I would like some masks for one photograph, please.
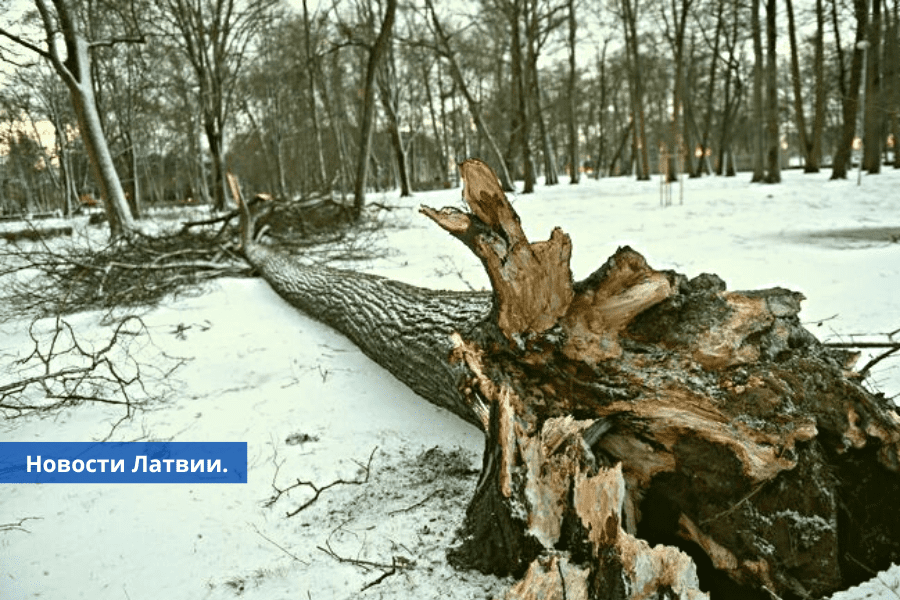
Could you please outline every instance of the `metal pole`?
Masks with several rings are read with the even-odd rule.
[[[866,112],[865,108],[867,80],[867,50],[869,45],[868,41],[864,40],[857,43],[857,48],[861,50],[863,54],[861,80],[862,87],[860,105],[860,119],[861,123],[860,134],[860,156],[858,168],[858,178],[857,185],[861,186],[861,174],[864,157],[865,139],[865,120]]]

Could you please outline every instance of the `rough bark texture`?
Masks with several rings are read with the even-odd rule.
[[[135,226],[102,126],[93,87],[91,60],[89,45],[69,4],[62,0],[53,0],[52,4],[56,10],[54,15],[45,0],[40,0],[36,3],[47,38],[47,51],[39,51],[51,64],[68,88],[79,129],[94,179],[103,200],[110,227],[111,237],[116,238],[131,234]],[[56,30],[61,31],[66,53],[65,59],[60,54],[60,47],[54,38]]]
[[[843,93],[842,114],[843,121],[840,140],[837,145],[832,163],[832,170],[831,179],[846,179],[848,167],[851,161],[853,139],[855,135],[860,88],[862,81],[862,56],[863,52],[859,47],[859,43],[865,39],[865,34],[868,24],[868,0],[854,0],[853,5],[856,18],[856,28],[850,72],[848,89]]]
[[[621,248],[585,281],[573,282],[569,269],[571,241],[557,228],[545,242],[529,243],[494,174],[483,162],[470,160],[461,165],[467,211],[422,208],[426,215],[469,247],[482,261],[491,279],[493,295],[429,291],[371,276],[297,265],[293,260],[245,240],[247,257],[286,300],[341,331],[418,393],[483,428],[486,440],[483,467],[458,543],[448,555],[456,566],[520,578],[507,598],[701,598],[816,598],[856,583],[900,558],[900,419],[887,400],[867,393],[847,364],[847,356],[825,348],[799,324],[800,294],[779,288],[747,292],[728,291],[718,276],[706,274],[689,279],[675,272],[653,270],[636,250]]]
[[[359,218],[365,203],[365,191],[368,173],[368,167],[375,116],[375,86],[376,72],[383,57],[387,51],[390,43],[396,11],[397,4],[396,0],[388,0],[379,32],[369,52],[363,91],[361,124],[356,165],[356,177],[354,183],[354,196],[353,211],[355,218]]]

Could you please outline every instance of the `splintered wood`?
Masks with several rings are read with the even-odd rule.
[[[663,597],[685,599],[750,592],[786,598],[823,596],[862,578],[856,562],[874,570],[900,558],[900,542],[869,543],[881,537],[884,522],[900,539],[900,521],[891,507],[900,501],[900,420],[887,403],[862,389],[842,358],[822,346],[799,322],[801,294],[779,288],[746,292],[728,291],[718,276],[705,274],[690,280],[675,272],[654,270],[638,252],[625,246],[586,279],[573,283],[570,265],[572,242],[559,227],[545,241],[530,242],[491,168],[475,159],[460,165],[468,211],[422,207],[422,212],[466,245],[482,262],[493,287],[493,310],[482,328],[455,332],[448,360],[463,371],[458,388],[486,431],[484,470],[469,509],[460,545],[450,553],[455,565],[520,577],[506,598],[600,598],[616,600]],[[702,585],[688,548],[732,580],[713,579]],[[864,530],[838,533],[845,521]],[[876,481],[885,482],[876,493],[864,491]]]

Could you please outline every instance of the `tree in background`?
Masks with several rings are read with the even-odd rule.
[[[568,0],[567,5],[568,39],[567,50],[568,54],[569,70],[567,82],[567,93],[568,97],[567,112],[568,150],[570,169],[570,184],[579,184],[580,174],[580,166],[577,116],[578,94],[578,78],[576,68],[577,25],[575,5],[575,0]]]
[[[354,183],[354,196],[352,210],[355,218],[359,218],[365,203],[365,192],[375,115],[375,96],[376,76],[380,63],[388,51],[393,29],[397,6],[397,0],[387,0],[379,31],[368,52],[363,90],[362,111],[359,139],[356,161],[356,177]]]
[[[766,148],[766,171],[765,182],[770,183],[779,183],[781,179],[780,165],[781,147],[781,141],[779,133],[779,112],[777,66],[777,11],[776,0],[766,0],[766,35],[767,43],[766,66]]]
[[[271,19],[276,0],[165,0],[160,5],[166,26],[179,40],[178,47],[185,55],[192,69],[197,87],[202,122],[212,162],[213,195],[215,208],[222,211],[226,205],[225,158],[226,126],[234,106],[234,94],[238,76],[249,56],[248,49],[262,25]]]
[[[841,132],[833,160],[831,179],[846,179],[848,167],[850,162],[856,126],[860,87],[862,79],[862,62],[863,50],[859,43],[865,40],[868,21],[868,0],[853,0],[853,7],[856,23],[852,60],[849,77],[849,82],[843,92],[842,114],[843,122]],[[839,31],[837,20],[837,0],[834,0],[833,14],[835,23],[835,33]],[[843,59],[842,54],[838,54],[840,65],[840,73],[843,81]]]
[[[87,155],[108,216],[111,236],[117,238],[130,235],[135,226],[104,132],[95,96],[91,52],[91,48],[104,45],[110,46],[122,41],[140,41],[140,37],[118,36],[103,40],[89,41],[82,32],[78,17],[72,6],[64,0],[52,0],[51,5],[45,0],[35,0],[44,36],[43,47],[6,29],[0,29],[0,35],[37,54],[48,62],[67,86]]]

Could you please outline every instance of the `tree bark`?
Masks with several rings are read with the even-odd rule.
[[[884,122],[881,75],[881,40],[882,36],[881,13],[881,6],[882,0],[873,0],[869,33],[869,39],[867,72],[863,74],[863,84],[866,88],[862,135],[864,139],[863,150],[863,168],[870,174],[880,173]]]
[[[761,35],[761,26],[759,18],[759,10],[760,0],[751,0],[751,26],[753,42],[754,63],[753,70],[753,89],[752,93],[753,115],[751,126],[753,134],[753,169],[752,182],[765,182],[765,133],[763,127],[764,122],[763,101],[763,57]]]
[[[823,0],[816,0],[816,11],[817,25],[815,37],[814,63],[815,79],[815,107],[811,147],[805,167],[805,172],[810,173],[819,171],[822,154],[823,136],[825,124],[826,97],[824,59],[824,13]]]
[[[365,189],[368,173],[368,166],[375,115],[375,84],[376,72],[381,61],[389,46],[397,7],[397,0],[388,0],[379,32],[369,53],[363,90],[362,115],[356,161],[356,172],[354,187],[353,216],[358,219],[361,215],[365,202]]]
[[[699,162],[696,176],[701,175],[702,165],[710,163],[708,157],[711,154],[709,140],[714,111],[714,103],[716,76],[719,57],[719,49],[721,38],[725,23],[724,18],[724,8],[725,0],[718,0],[716,6],[716,23],[710,62],[703,128],[700,140],[700,147],[703,157],[707,160]],[[721,157],[716,171],[721,174]],[[725,96],[727,101],[728,94],[727,82]],[[712,174],[711,168],[708,174]],[[720,158],[722,150],[720,149]]]
[[[319,69],[320,57],[314,55],[312,47],[311,28],[307,0],[303,0],[303,17],[305,52],[307,63],[308,91],[308,101],[315,141],[315,168],[314,172],[319,189],[324,190],[329,186],[326,173],[321,130],[319,122],[316,88],[316,75]]]
[[[577,122],[577,96],[578,88],[577,81],[576,58],[577,24],[575,9],[575,0],[568,0],[567,4],[568,38],[568,54],[569,70],[567,82],[567,92],[568,96],[567,109],[568,148],[570,167],[570,184],[578,184],[580,180],[580,171],[579,144]]]
[[[900,168],[900,112],[896,107],[900,106],[900,67],[898,63],[900,59],[900,2],[894,0],[893,11],[886,10],[886,15],[890,22],[885,42],[885,65],[891,65],[885,76],[888,81],[888,85],[895,109],[890,112],[890,127],[893,138],[893,165],[895,169]]]
[[[767,148],[766,159],[766,183],[781,183],[780,167],[781,143],[779,132],[779,117],[776,34],[777,30],[777,9],[776,0],[766,0],[766,26],[767,48],[766,71],[766,144]]]
[[[862,51],[859,47],[859,43],[864,40],[868,22],[868,0],[854,0],[853,5],[857,23],[854,44],[854,48],[850,73],[849,87],[843,95],[842,114],[843,120],[840,139],[833,159],[831,179],[846,179],[848,167],[850,163],[853,141],[856,130],[857,113],[859,100],[859,93],[862,76]],[[833,15],[836,23],[836,13],[837,9],[835,6]],[[840,70],[843,76],[843,63]],[[840,27],[835,28],[836,33]]]
[[[643,78],[638,48],[635,7],[631,5],[631,0],[622,0],[622,16],[625,33],[626,49],[626,55],[630,62],[628,67],[631,93],[635,143],[634,148],[635,155],[638,159],[636,178],[640,180],[649,180],[649,152],[646,133],[643,85]]]
[[[795,20],[792,0],[785,0],[788,19],[788,26],[790,53],[791,80],[793,93],[794,115],[799,141],[800,149],[804,158],[805,172],[818,172],[818,166],[810,170],[810,165],[818,165],[812,157],[813,149],[807,135],[805,114],[801,88],[801,83],[798,52],[796,38]],[[817,7],[821,7],[821,0],[817,0]],[[820,57],[817,53],[816,60]]]
[[[479,104],[468,88],[450,43],[449,39],[436,15],[431,0],[425,0],[434,30],[435,36],[439,46],[439,54],[447,60],[450,70],[450,74],[458,89],[465,99],[473,120],[479,133],[487,143],[495,160],[499,178],[504,191],[516,191],[507,168],[503,155],[483,118]]]
[[[510,45],[512,80],[516,102],[513,112],[511,139],[510,148],[520,148],[523,167],[523,194],[534,193],[535,178],[530,143],[530,117],[527,107],[527,100],[525,76],[523,66],[521,28],[522,0],[515,0],[504,5],[504,10],[509,21],[511,34],[510,39]]]
[[[408,166],[407,152],[402,139],[400,128],[399,104],[393,54],[393,50],[389,45],[385,59],[377,76],[381,102],[386,114],[391,138],[391,143],[394,153],[397,170],[397,176],[401,197],[407,197],[412,196]]]
[[[113,239],[131,234],[135,226],[102,126],[94,91],[89,45],[78,24],[78,20],[65,0],[53,0],[54,14],[45,0],[36,0],[36,4],[46,36],[47,49],[42,49],[4,31],[0,31],[0,35],[7,37],[47,59],[68,88],[78,126],[95,182],[99,189],[110,225],[110,234]],[[64,58],[59,53],[56,36],[57,31],[61,33],[66,54]]]
[[[543,93],[540,81],[540,75],[537,67],[540,51],[544,42],[541,38],[552,25],[547,24],[545,28],[541,28],[541,18],[540,7],[536,1],[532,0],[525,3],[527,72],[528,82],[533,109],[530,114],[532,120],[537,122],[541,142],[544,167],[544,184],[547,186],[559,184],[556,156],[556,150],[552,141],[547,127],[543,109]]]
[[[895,510],[900,497],[900,417],[887,399],[869,394],[846,364],[848,355],[823,347],[799,322],[801,295],[781,288],[731,293],[717,276],[705,273],[691,280],[675,272],[654,270],[636,250],[622,247],[585,281],[573,282],[570,269],[571,240],[557,227],[547,241],[529,242],[493,171],[480,161],[468,160],[460,166],[468,211],[422,207],[422,212],[463,243],[481,260],[491,280],[492,294],[431,291],[369,275],[300,265],[285,255],[250,240],[249,212],[243,207],[244,255],[278,293],[298,308],[343,332],[367,354],[422,396],[479,427],[485,434],[483,465],[458,543],[448,554],[454,566],[520,578],[505,598],[702,598],[708,590],[716,597],[818,598],[854,584],[900,557],[900,521]]]

